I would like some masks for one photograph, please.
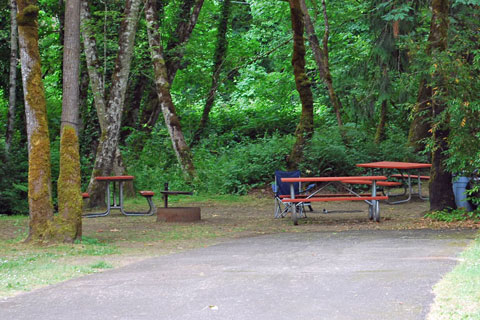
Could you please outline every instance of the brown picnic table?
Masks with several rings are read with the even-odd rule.
[[[109,215],[112,209],[118,209],[123,214],[129,216],[138,216],[153,215],[155,211],[155,206],[152,199],[154,195],[154,191],[139,191],[140,195],[146,198],[149,205],[149,210],[145,212],[132,212],[124,210],[124,195],[123,191],[124,183],[130,181],[134,180],[134,176],[99,176],[94,178],[98,181],[106,183],[106,201],[107,207],[105,211],[103,212],[88,213],[83,215],[83,217],[92,218],[97,217],[101,217]],[[81,195],[85,198],[89,197],[89,193],[84,193]],[[113,185],[112,194],[110,191],[110,185]]]
[[[386,170],[395,170],[401,173],[397,174],[392,174],[388,177],[400,179],[406,181],[406,186],[405,193],[396,195],[390,194],[388,196],[395,196],[408,194],[407,198],[402,200],[392,201],[388,201],[389,204],[395,204],[404,203],[410,201],[413,195],[417,195],[422,200],[428,200],[428,197],[423,197],[421,191],[421,180],[428,180],[430,177],[426,175],[421,175],[419,170],[431,168],[431,164],[427,163],[413,163],[409,162],[387,161],[381,161],[377,162],[356,164],[357,167],[373,169],[382,169],[384,174]],[[412,179],[416,179],[418,192],[416,193],[413,192]]]
[[[345,176],[343,177],[308,177],[282,178],[281,181],[285,183],[290,183],[290,198],[282,198],[282,202],[293,204],[297,203],[314,202],[343,201],[365,201],[369,206],[369,219],[379,222],[380,220],[380,213],[379,200],[388,200],[388,196],[381,196],[377,195],[377,183],[388,179],[386,176]],[[302,183],[306,182],[327,183],[306,197],[295,197],[294,184],[299,182]],[[338,184],[349,192],[345,195],[321,195],[318,193],[332,183]],[[371,184],[371,194],[363,195],[356,193],[353,189],[348,186],[351,182],[369,184]],[[297,225],[298,221],[297,206],[292,204],[290,207],[292,219],[294,224]]]

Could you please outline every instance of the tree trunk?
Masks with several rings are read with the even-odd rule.
[[[15,119],[16,101],[16,83],[17,75],[18,53],[18,47],[17,18],[16,20],[17,12],[17,5],[16,0],[10,0],[11,12],[10,10],[11,21],[10,50],[10,62],[9,85],[9,105],[7,121],[7,127],[5,139],[5,146],[7,157],[9,152],[14,132]]]
[[[128,77],[130,69],[137,23],[141,0],[127,0],[125,10],[119,37],[119,49],[112,81],[108,102],[104,104],[105,108],[104,113],[103,124],[99,113],[99,120],[102,131],[98,147],[94,166],[88,189],[90,196],[90,206],[97,206],[104,203],[104,199],[105,183],[98,183],[94,178],[98,176],[109,175],[112,173],[119,142],[119,135]],[[91,41],[85,39],[91,39],[89,34],[84,34],[85,50],[92,51]],[[103,85],[97,87],[96,92],[97,97],[100,98]],[[82,11],[85,16],[85,3],[82,7]],[[92,59],[91,62],[95,62],[95,57],[91,55]],[[100,106],[97,110],[102,111]],[[92,82],[92,89],[94,85]]]
[[[58,21],[59,31],[58,29],[59,37],[59,42],[61,50],[63,50],[64,41],[65,37],[65,2],[69,0],[57,0],[56,17],[57,17]],[[64,82],[63,81],[63,73],[60,73],[58,78],[59,84]],[[62,71],[63,69],[63,61],[61,61],[60,66],[59,66]]]
[[[326,8],[326,4],[324,0],[322,1],[325,30],[323,40],[323,48],[320,47],[319,41],[313,24],[306,5],[305,0],[300,0],[300,4],[304,15],[305,28],[307,33],[317,67],[318,71],[326,86],[332,106],[336,116],[338,126],[341,130],[343,127],[343,123],[341,117],[342,104],[335,91],[331,74],[329,67],[328,50],[329,28],[328,18]]]
[[[431,96],[432,98],[432,87],[428,84],[426,79],[422,79],[420,85],[419,92],[417,98],[417,102],[412,112],[414,117],[410,125],[409,133],[408,138],[408,142],[409,146],[413,147],[414,151],[417,152],[422,151],[425,147],[423,140],[430,137],[431,135],[429,131],[431,127],[432,105]]]
[[[90,80],[90,84],[99,121],[101,132],[106,132],[105,115],[106,113],[105,91],[101,71],[101,64],[97,54],[95,35],[90,25],[91,15],[88,6],[88,0],[81,0],[81,29],[85,55],[87,63],[87,68]]]
[[[18,0],[18,24],[20,55],[25,105],[29,158],[28,196],[30,221],[29,222],[29,234],[27,240],[36,241],[49,240],[51,236],[50,227],[53,214],[51,183],[50,148],[48,125],[47,121],[45,93],[41,75],[41,68],[38,41],[38,16],[39,8],[36,1]]]
[[[185,51],[185,47],[197,22],[204,0],[184,0],[180,14],[179,19],[175,33],[173,37],[171,37],[166,47],[165,62],[168,76],[167,77],[169,83],[172,84],[176,74],[180,66]]]
[[[169,39],[164,57],[167,70],[167,76],[169,84],[172,85],[177,71],[180,67],[186,45],[197,22],[204,0],[184,0],[179,16],[176,30],[173,36],[169,38]],[[156,98],[151,97],[150,99],[149,108],[143,111],[141,124],[145,124],[145,129],[147,132],[151,130],[156,123],[161,112],[161,105]],[[156,5],[163,5],[163,2],[157,2]]]
[[[303,159],[303,151],[308,141],[313,136],[313,97],[311,89],[311,83],[306,74],[305,69],[305,48],[303,35],[304,31],[302,12],[299,0],[289,0],[291,15],[291,19],[294,36],[292,63],[294,71],[296,87],[299,94],[302,105],[302,112],[300,120],[295,132],[296,141],[289,157],[287,163],[289,169],[296,169],[298,165]]]
[[[166,125],[168,129],[177,158],[187,179],[192,180],[196,174],[190,149],[186,143],[181,128],[180,122],[177,116],[170,92],[170,86],[167,74],[167,69],[165,63],[157,19],[154,0],[145,0],[145,13],[147,22],[149,45],[151,50],[155,76],[155,81],[158,98],[160,102]]]
[[[134,87],[134,88],[131,94],[127,96],[123,114],[122,117],[122,128],[129,128],[128,130],[124,130],[120,133],[121,137],[121,143],[123,144],[131,132],[139,129],[139,116],[142,104],[142,98],[149,79],[143,74],[141,74],[136,77],[134,85],[130,85]]]
[[[381,104],[380,116],[376,131],[374,142],[375,144],[379,144],[383,141],[385,140],[385,130],[387,114],[387,100],[383,100]]]
[[[82,229],[82,206],[80,162],[78,133],[79,121],[80,88],[79,81],[80,59],[80,0],[67,0],[65,10],[64,40],[63,57],[63,83],[62,116],[60,148],[60,169],[58,181],[58,202],[59,214],[55,221],[56,233],[56,238],[64,242],[72,243],[76,240],[81,239]]]
[[[432,126],[433,143],[431,176],[430,181],[430,211],[443,210],[455,207],[454,195],[452,190],[451,173],[447,172],[445,165],[445,161],[447,157],[449,130],[449,116],[444,113],[448,112],[446,102],[444,97],[447,92],[448,84],[447,75],[442,68],[442,61],[441,59],[435,63],[435,68],[433,74],[433,85],[431,98],[433,119]],[[431,49],[429,53],[434,59],[446,50],[449,24],[449,0],[432,0],[432,18],[429,39],[429,45]]]
[[[413,147],[417,151],[423,150],[425,146],[422,140],[430,137],[430,130],[432,126],[431,119],[434,112],[432,98],[433,94],[433,90],[431,85],[427,79],[422,79],[420,86],[416,105],[413,110],[413,120],[410,126],[408,141],[409,145]],[[448,12],[449,4],[448,0],[434,0],[432,3],[432,17],[430,30],[427,47],[427,54],[431,57],[435,57],[434,51],[445,51],[447,47],[448,19]]]
[[[214,57],[214,65],[212,75],[212,82],[209,90],[199,126],[192,140],[192,145],[198,143],[203,132],[208,122],[209,114],[214,104],[216,93],[219,83],[220,72],[221,72],[227,50],[228,43],[227,40],[228,21],[230,16],[231,8],[231,0],[225,0],[222,7],[221,18],[218,25],[217,42]]]
[[[384,98],[381,103],[380,115],[374,139],[374,144],[379,144],[385,140],[385,130],[387,118],[387,111],[388,103],[386,97],[388,93],[389,87],[389,83],[388,66],[386,62],[382,61],[381,64],[382,75],[380,88],[379,95]]]

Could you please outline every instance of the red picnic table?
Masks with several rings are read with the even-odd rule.
[[[420,199],[424,200],[428,200],[428,197],[423,197],[421,193],[421,180],[427,180],[431,177],[424,175],[420,175],[420,170],[423,169],[431,168],[431,164],[427,163],[412,163],[408,162],[388,161],[379,161],[381,162],[364,163],[355,165],[358,167],[376,169],[381,169],[398,170],[401,174],[394,174],[390,175],[390,177],[402,179],[406,179],[407,183],[408,196],[407,199],[391,202],[389,201],[390,204],[395,204],[402,203],[410,201],[413,194],[418,195]],[[417,179],[418,184],[418,193],[413,193],[412,182],[411,183],[412,178]],[[417,171],[417,174],[412,174],[412,171]],[[395,195],[389,195],[392,196],[397,196]]]
[[[98,181],[107,182],[106,191],[106,201],[107,207],[104,212],[92,213],[82,215],[89,218],[106,216],[110,213],[112,209],[119,209],[123,215],[131,216],[152,215],[155,211],[155,206],[152,200],[154,193],[153,191],[140,191],[139,193],[146,198],[149,205],[149,210],[146,212],[129,212],[124,210],[124,200],[123,187],[125,182],[134,180],[134,176],[99,176],[94,178]],[[113,185],[112,199],[110,195],[110,184],[114,184]],[[88,193],[83,193],[84,198],[89,197]],[[118,196],[117,193],[117,184],[118,186]]]
[[[283,198],[281,202],[293,204],[298,203],[337,201],[353,201],[358,200],[367,202],[369,206],[369,218],[379,222],[380,220],[380,215],[379,200],[387,200],[389,196],[378,196],[376,188],[378,181],[388,180],[386,176],[349,176],[347,177],[308,177],[286,178],[282,178],[281,181],[286,183],[290,183],[290,198]],[[326,182],[328,183],[306,197],[295,198],[294,184],[300,182]],[[320,191],[332,183],[336,183],[340,185],[350,193],[346,195],[337,196],[333,195],[325,196],[326,195],[318,196],[317,195]],[[371,184],[371,195],[360,195],[345,185],[353,181],[361,183]],[[292,218],[294,225],[298,224],[297,205],[290,205]]]

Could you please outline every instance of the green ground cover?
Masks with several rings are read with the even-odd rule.
[[[467,320],[480,319],[480,236],[461,254],[461,262],[434,287],[434,292],[436,297],[430,313],[428,319],[435,320]]]

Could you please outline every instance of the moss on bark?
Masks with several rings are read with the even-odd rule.
[[[290,5],[292,26],[294,34],[294,42],[293,47],[292,62],[297,90],[299,93],[302,106],[302,112],[300,120],[295,132],[296,140],[287,162],[288,169],[296,169],[298,165],[303,159],[303,150],[313,134],[313,97],[311,89],[311,82],[306,74],[305,67],[305,47],[303,35],[304,29],[302,11],[298,0],[289,0]]]
[[[50,227],[53,216],[53,208],[51,198],[50,145],[46,111],[46,103],[41,74],[40,58],[38,44],[38,26],[37,19],[39,10],[36,1],[18,0],[18,7],[19,13],[17,17],[19,26],[19,41],[20,45],[26,117],[29,146],[29,176],[28,180],[29,188],[28,192],[30,220],[28,241],[48,241],[51,237]]]
[[[80,165],[79,146],[77,134],[75,128],[69,125],[64,125],[61,135],[60,148],[60,173],[58,181],[58,195],[59,215],[55,217],[56,238],[64,242],[71,242],[81,237],[82,220],[81,220],[83,200],[81,194],[81,184]]]

